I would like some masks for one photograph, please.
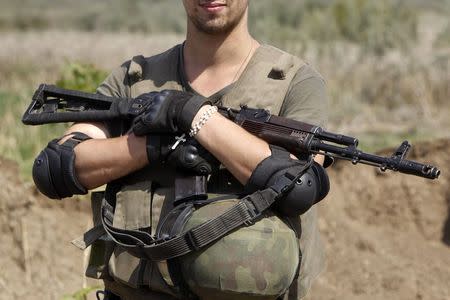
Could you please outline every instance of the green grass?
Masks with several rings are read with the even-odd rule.
[[[67,295],[63,296],[62,300],[86,300],[88,295],[94,291],[101,289],[101,287],[99,286],[95,286],[93,287],[89,287],[81,289],[77,291],[73,294],[71,295]]]
[[[108,73],[105,71],[97,69],[96,67],[90,64],[77,63],[73,62],[75,63],[70,63],[65,66],[62,71],[60,77],[56,82],[56,85],[62,88],[82,91],[89,92],[95,92],[99,84],[107,77]]]
[[[2,130],[0,137],[4,141],[0,143],[0,155],[6,158],[18,162],[21,172],[22,177],[26,179],[30,179],[32,163],[35,157],[39,152],[52,139],[61,135],[68,126],[64,124],[51,124],[37,127],[26,126],[21,123],[21,117],[31,100],[32,91],[30,90],[20,94],[11,93],[0,89],[0,126]]]

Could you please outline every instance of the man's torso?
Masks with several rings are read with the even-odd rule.
[[[238,81],[212,95],[211,99],[214,104],[237,108],[241,105],[269,109],[272,113],[322,126],[326,120],[326,98],[323,81],[318,73],[292,56],[269,46],[261,46],[255,53]],[[121,97],[134,97],[150,91],[166,89],[186,90],[193,92],[186,79],[183,68],[182,47],[179,45],[159,55],[150,58],[136,57],[112,73],[108,79],[97,90],[103,94]],[[172,208],[170,204],[173,193],[169,180],[151,191],[153,171],[148,168],[128,178],[129,184],[118,193],[116,210],[115,225],[125,228],[142,227],[150,227],[155,228],[159,218]],[[301,216],[301,233],[300,246],[303,256],[297,284],[300,296],[309,288],[311,282],[323,267],[323,248],[320,242],[317,226],[316,208],[314,207]],[[119,255],[113,254],[112,263],[115,264],[111,269],[116,280],[127,282],[132,277],[130,267],[139,268],[139,263],[121,253]],[[115,136],[125,131],[127,124],[110,124],[109,128]],[[124,264],[127,268],[121,273],[121,268]],[[164,178],[170,178],[170,174]]]

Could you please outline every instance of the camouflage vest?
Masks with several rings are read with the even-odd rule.
[[[274,115],[279,113],[291,81],[297,72],[305,63],[299,59],[274,47],[263,45],[257,50],[239,79],[228,93],[222,97],[220,105],[228,107],[237,108],[241,105],[247,105],[251,107],[269,109]],[[122,185],[116,194],[116,207],[113,226],[125,229],[148,228],[153,232],[157,225],[159,220],[173,208],[171,204],[174,197],[174,192],[171,184],[174,174],[161,168],[145,168],[128,176],[122,180]],[[110,242],[103,240],[98,240],[92,247],[90,261],[87,272],[87,276],[97,278],[113,279],[134,288],[148,286],[151,290],[167,293],[179,298],[166,284],[154,263],[137,259],[121,249],[112,247]],[[136,56],[131,60],[128,68],[126,89],[129,93],[129,97],[133,98],[143,93],[166,89],[183,90],[178,73],[179,45],[161,54],[148,58],[141,56]],[[294,283],[285,299],[296,299],[304,295],[317,271],[303,270],[303,266],[307,266],[321,264],[322,259],[312,259],[312,263],[305,262],[304,257],[301,263],[302,267],[299,278]],[[98,224],[99,220],[95,217],[98,212],[100,194],[93,194],[94,222]],[[315,208],[301,217],[307,219],[305,224],[312,224],[316,222]],[[297,224],[299,233],[302,229],[299,218],[293,221]],[[309,243],[300,239],[301,250]],[[156,183],[150,179],[155,178],[156,174],[159,179],[164,178]]]

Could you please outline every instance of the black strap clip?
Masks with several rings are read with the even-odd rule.
[[[185,240],[189,247],[195,251],[197,251],[201,248],[195,236],[195,234],[192,230],[188,230],[190,231],[187,231],[184,237],[185,237]]]
[[[242,200],[242,201],[245,206],[247,212],[249,217],[244,223],[247,226],[253,225],[255,220],[261,215],[261,211],[259,210],[257,205],[256,205],[254,199],[253,201],[252,197],[247,197]]]

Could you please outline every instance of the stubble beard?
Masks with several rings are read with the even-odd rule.
[[[241,22],[244,17],[246,10],[244,10],[237,15],[225,15],[214,18],[208,20],[204,20],[195,17],[191,17],[190,20],[198,31],[211,35],[218,35],[227,34],[231,32]]]

